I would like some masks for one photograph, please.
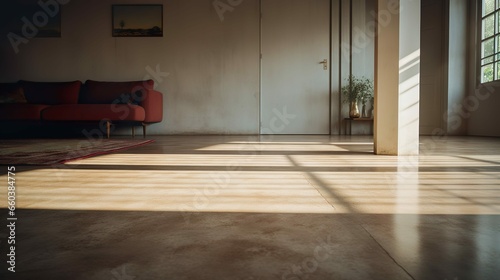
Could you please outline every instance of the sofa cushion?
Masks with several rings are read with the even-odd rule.
[[[11,90],[1,90],[0,88],[0,103],[27,103],[27,101],[25,97],[23,89],[20,87],[18,87]]]
[[[45,105],[34,104],[18,103],[14,103],[12,104],[0,104],[0,120],[40,120],[41,112],[46,108],[50,106]]]
[[[51,105],[64,104],[77,104],[82,83],[80,81],[62,82],[42,82],[20,81],[20,85],[23,87],[26,98],[28,103],[37,104],[47,104]]]
[[[129,104],[71,104],[67,105],[57,105],[51,106],[42,112],[42,119],[49,121],[99,121],[103,120],[120,121],[144,121],[145,117],[145,111],[143,107]]]
[[[89,104],[110,104],[112,103],[117,104],[138,103],[136,99],[141,99],[142,94],[146,91],[154,88],[154,80],[119,82],[106,82],[87,80],[84,85],[80,99],[80,103]]]

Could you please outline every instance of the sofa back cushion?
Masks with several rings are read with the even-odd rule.
[[[80,97],[80,103],[89,104],[117,104],[138,103],[143,95],[145,91],[154,89],[154,80],[138,81],[114,82],[106,82],[87,80],[85,83],[84,88]]]
[[[66,104],[77,104],[82,83],[80,81],[62,82],[41,82],[23,81],[18,82],[22,87],[24,91],[25,96],[28,102],[32,104],[45,104],[49,105]]]

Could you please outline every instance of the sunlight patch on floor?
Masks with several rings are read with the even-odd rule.
[[[408,173],[403,176],[395,172],[357,172],[243,171],[211,170],[207,171],[193,170],[113,170],[72,168],[68,165],[66,169],[40,169],[19,173],[17,184],[18,208],[33,209],[167,211],[194,212],[309,213],[362,213],[385,214],[397,213],[416,214],[471,214],[500,213],[500,190],[498,186],[499,179],[487,174],[475,174],[432,172],[424,173]],[[6,201],[0,201],[0,207],[6,207]]]
[[[164,211],[191,212],[310,213],[411,214],[500,214],[500,156],[493,153],[482,155],[475,154],[475,146],[461,145],[459,138],[454,147],[445,141],[436,147],[436,154],[425,154],[415,157],[377,156],[368,151],[372,145],[366,138],[359,138],[360,142],[319,137],[276,137],[272,140],[253,141],[245,142],[246,137],[167,137],[154,144],[127,151],[70,162],[64,165],[19,172],[16,180],[17,188],[17,206],[21,208],[39,209]],[[0,207],[6,207],[7,200],[2,200]],[[4,187],[1,191],[5,196],[8,192]],[[0,180],[6,181],[5,174]]]

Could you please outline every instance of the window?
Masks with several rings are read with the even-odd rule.
[[[483,83],[500,80],[500,0],[482,0],[481,29],[481,82]]]

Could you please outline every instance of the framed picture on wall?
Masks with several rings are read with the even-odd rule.
[[[112,5],[112,37],[163,37],[163,5],[157,4],[135,4],[133,5]]]

